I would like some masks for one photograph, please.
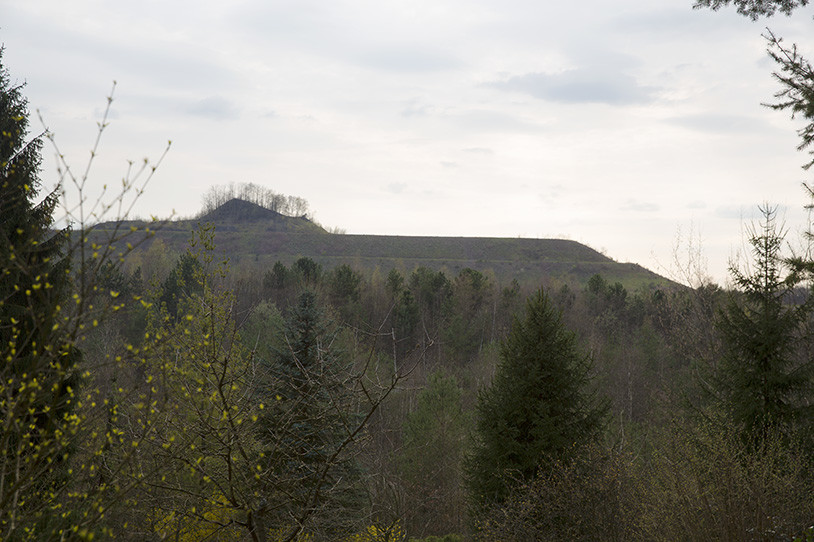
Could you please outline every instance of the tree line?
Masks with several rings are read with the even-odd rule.
[[[309,211],[309,202],[303,198],[296,196],[288,196],[274,191],[266,187],[253,183],[231,183],[224,185],[210,187],[202,198],[202,208],[199,214],[201,217],[215,210],[225,203],[233,199],[238,199],[252,203],[272,211],[291,217],[308,217]]]
[[[784,232],[770,206],[749,232],[750,268],[731,267],[732,289],[704,283],[688,287],[626,286],[596,274],[584,285],[549,279],[541,283],[499,283],[487,271],[411,269],[360,271],[345,263],[327,270],[308,257],[262,270],[230,266],[213,258],[214,233],[207,226],[193,234],[188,251],[173,255],[156,240],[145,252],[125,243],[130,232],[115,228],[107,243],[90,243],[82,220],[63,232],[50,229],[59,193],[42,195],[38,176],[42,139],[28,139],[28,114],[21,90],[0,66],[0,356],[0,408],[3,450],[0,460],[0,534],[7,540],[345,540],[350,541],[445,540],[773,540],[810,539],[814,488],[812,262],[808,254],[786,254]],[[811,67],[797,52],[769,39],[783,87],[777,107],[811,119]],[[275,194],[256,187],[214,191],[212,202],[228,194],[272,208]],[[805,3],[735,1],[741,12],[754,17]],[[810,124],[800,132],[803,149],[810,143]],[[698,3],[715,9],[731,2]]]

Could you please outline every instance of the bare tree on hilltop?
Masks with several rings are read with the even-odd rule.
[[[238,199],[258,205],[266,209],[291,217],[308,217],[309,211],[309,204],[304,198],[277,193],[270,189],[253,183],[231,183],[227,185],[211,186],[202,198],[203,206],[199,216],[206,215],[232,199]]]

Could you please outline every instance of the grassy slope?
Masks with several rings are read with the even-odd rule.
[[[636,264],[618,263],[590,248],[575,241],[552,239],[437,237],[424,237],[328,234],[320,227],[304,218],[263,215],[270,212],[247,204],[243,209],[232,204],[228,209],[220,209],[214,214],[217,251],[229,257],[233,264],[255,268],[260,272],[270,268],[278,260],[288,265],[301,257],[310,257],[327,269],[346,262],[359,270],[371,270],[377,267],[385,272],[394,267],[409,274],[417,265],[446,271],[453,276],[466,267],[493,273],[498,280],[505,283],[515,278],[522,282],[533,283],[549,278],[584,284],[592,275],[599,273],[612,282],[619,281],[629,288],[670,282]],[[168,223],[158,228],[157,238],[161,238],[172,250],[179,253],[185,250],[198,221],[187,220]],[[100,224],[95,229],[100,241],[110,230],[111,224]],[[128,223],[141,229],[150,224]],[[152,242],[151,238],[139,248],[146,248]]]
[[[235,261],[254,260],[262,266],[271,266],[277,259],[289,265],[299,257],[307,256],[327,267],[348,263],[360,269],[380,268],[386,270],[395,267],[408,272],[420,265],[435,269],[448,269],[453,275],[464,268],[469,267],[483,271],[491,270],[500,280],[539,280],[544,275],[583,283],[595,273],[600,273],[609,280],[619,280],[627,284],[659,281],[660,277],[638,266],[631,264],[620,264],[575,241],[543,239],[422,237],[360,235],[328,235],[269,233],[255,232],[249,235],[245,232],[221,232],[216,237],[218,245]]]
[[[267,232],[259,228],[237,228],[223,229],[216,227],[216,253],[226,255],[234,265],[255,267],[260,271],[271,268],[277,260],[289,265],[301,257],[310,257],[327,269],[346,262],[359,270],[371,270],[377,267],[385,272],[394,267],[409,274],[417,265],[445,271],[454,276],[463,268],[470,267],[484,272],[490,271],[503,283],[515,278],[521,282],[537,282],[546,277],[584,284],[593,274],[600,273],[610,282],[620,281],[628,288],[667,283],[666,279],[636,264],[618,263],[575,241],[548,239],[420,237]],[[188,246],[193,225],[160,229],[155,238],[161,238],[174,252],[181,253]],[[150,240],[142,248],[149,247]]]

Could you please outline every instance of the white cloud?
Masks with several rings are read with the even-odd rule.
[[[642,104],[650,101],[656,89],[639,85],[633,77],[626,74],[605,69],[600,70],[590,69],[572,69],[557,73],[530,73],[511,77],[503,81],[489,83],[494,87],[501,90],[525,93],[542,100],[567,103],[600,103],[610,105]]]
[[[373,70],[379,70],[412,73],[418,74],[459,69],[462,63],[455,58],[438,51],[423,50],[419,44],[409,44],[396,47],[378,47],[371,51],[363,52],[359,57],[359,63]]]
[[[753,133],[763,131],[774,131],[774,127],[763,118],[750,115],[725,115],[709,112],[701,114],[691,114],[667,119],[666,122],[702,132],[725,134],[740,133]]]
[[[197,101],[189,106],[187,110],[190,114],[203,117],[219,120],[225,120],[229,119],[234,120],[238,117],[239,113],[238,107],[228,100],[220,96],[212,96]]]
[[[655,203],[651,202],[645,202],[634,199],[628,199],[625,203],[621,208],[622,211],[629,211],[647,213],[652,213],[660,211],[661,206]]]

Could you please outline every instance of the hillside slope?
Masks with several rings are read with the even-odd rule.
[[[278,260],[288,265],[301,257],[310,257],[327,268],[346,263],[363,270],[399,268],[407,272],[418,266],[447,270],[454,274],[466,267],[493,272],[498,279],[538,281],[545,277],[582,283],[598,272],[609,280],[619,281],[628,286],[670,282],[664,278],[636,264],[617,262],[578,242],[558,239],[495,238],[363,235],[331,234],[305,217],[289,217],[242,200],[232,200],[197,220],[171,221],[155,228],[156,234],[140,246],[141,251],[160,238],[172,250],[179,253],[186,249],[192,232],[201,224],[214,224],[217,252],[231,259],[233,263],[268,269]],[[100,224],[95,227],[93,238],[111,232],[112,224]],[[137,228],[136,238],[143,237],[143,231],[150,223],[127,223]]]

